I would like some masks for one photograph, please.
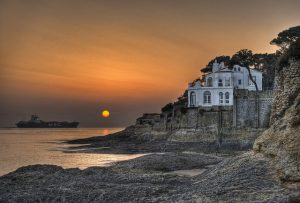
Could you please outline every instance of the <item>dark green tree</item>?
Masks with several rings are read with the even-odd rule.
[[[273,53],[271,54],[266,53],[262,54],[255,54],[253,55],[254,63],[254,69],[261,71],[263,74],[263,87],[266,88],[272,89],[274,84],[275,72],[276,63],[278,58],[279,57],[275,54]]]
[[[220,62],[224,62],[226,66],[227,65],[228,65],[230,61],[230,56],[229,56],[221,55],[223,56],[218,56],[211,60],[209,62],[206,66],[207,67],[202,68],[201,71],[201,72],[206,73],[212,72],[212,67],[215,60],[220,63]]]
[[[299,58],[300,60],[300,38],[298,38],[295,42],[291,44],[288,51],[287,51],[289,56],[298,60]]]
[[[169,103],[165,105],[161,110],[161,112],[167,112],[172,111],[173,107],[173,104],[171,103]]]
[[[286,30],[284,30],[278,34],[278,36],[271,41],[270,44],[279,46],[280,48],[279,52],[282,54],[283,53],[289,48],[291,44],[295,43],[296,41],[300,36],[300,26],[294,26],[296,27],[292,27]]]
[[[258,91],[258,87],[256,81],[253,79],[250,68],[252,66],[254,66],[254,57],[252,51],[247,49],[242,49],[234,54],[231,58],[230,63],[231,66],[236,65],[236,64],[247,68],[249,75],[249,79],[254,83],[256,90],[257,91]]]
[[[294,58],[298,59],[300,56],[299,50],[300,38],[300,26],[295,26],[283,31],[278,34],[277,38],[275,38],[269,43],[275,45],[276,45],[280,48],[278,51],[279,58],[278,59],[277,65],[278,71],[283,67],[288,65],[289,64],[289,60],[291,57]]]

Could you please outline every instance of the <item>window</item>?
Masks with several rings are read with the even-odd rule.
[[[218,82],[218,86],[221,87],[223,86],[223,82],[222,79],[219,79]]]
[[[238,81],[238,85],[241,85],[242,84],[242,80],[240,78]]]
[[[229,102],[230,95],[229,92],[226,92],[225,95],[225,103],[228,104]]]
[[[230,86],[230,78],[226,78],[225,82],[225,86]]]
[[[219,92],[219,103],[222,104],[223,104],[223,92]]]
[[[204,94],[204,104],[210,104],[211,102],[211,93],[209,91],[205,91]]]
[[[234,71],[236,71],[236,68],[234,68]]]
[[[239,66],[238,71],[240,71],[240,67]]]
[[[248,82],[249,86],[254,86],[254,84],[251,80],[249,75],[249,84]],[[252,76],[253,79],[256,83],[256,76]]]
[[[213,85],[212,78],[210,76],[207,80],[207,85],[208,87],[212,87]]]
[[[190,106],[195,106],[196,104],[196,96],[195,92],[191,92],[190,95]]]

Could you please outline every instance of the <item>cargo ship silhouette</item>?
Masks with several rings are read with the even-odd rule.
[[[18,128],[77,128],[77,127],[79,124],[79,122],[73,122],[61,121],[63,122],[55,121],[46,121],[40,120],[38,116],[36,115],[32,115],[30,120],[28,121],[20,121],[17,123],[16,124]]]

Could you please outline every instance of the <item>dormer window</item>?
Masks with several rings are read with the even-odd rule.
[[[239,66],[238,71],[240,71],[240,67]]]

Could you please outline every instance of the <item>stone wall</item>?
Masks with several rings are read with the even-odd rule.
[[[276,72],[275,83],[275,87],[276,93],[274,97],[274,101],[272,107],[271,122],[274,122],[283,117],[283,116],[285,112],[291,105],[294,100],[298,95],[300,91],[300,86],[299,61],[291,60],[290,61],[290,66],[285,67],[281,70]]]
[[[238,128],[246,127],[261,128],[266,128],[269,126],[269,122],[272,103],[273,91],[268,90],[260,92],[257,95],[254,91],[240,90],[236,92],[235,97],[235,101],[236,101],[234,105],[236,117],[235,125],[234,126]]]
[[[236,98],[234,106],[225,106],[221,107],[217,106],[211,107],[187,108],[183,105],[176,105],[168,111],[160,114],[145,114],[141,117],[137,119],[136,125],[141,129],[146,129],[148,130],[147,134],[157,135],[158,134],[171,135],[172,139],[184,141],[201,140],[207,140],[224,138],[237,139],[241,138],[254,140],[261,132],[269,126],[269,122],[272,100],[272,91],[263,91],[256,94],[252,91],[244,90],[237,90],[235,96]]]

